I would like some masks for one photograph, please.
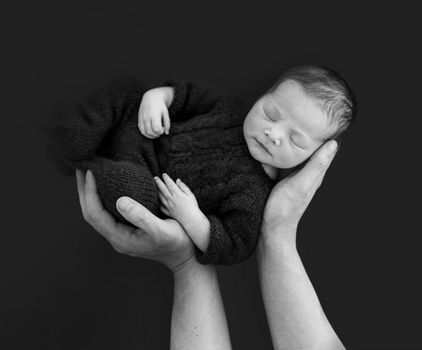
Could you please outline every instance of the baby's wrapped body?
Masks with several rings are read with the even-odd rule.
[[[251,157],[243,135],[243,121],[247,113],[237,98],[200,83],[168,80],[162,86],[174,86],[174,98],[169,110],[171,125],[169,136],[164,134],[156,139],[149,139],[142,135],[138,128],[138,110],[146,88],[136,77],[122,77],[111,82],[96,92],[77,102],[64,104],[54,112],[44,127],[48,140],[48,153],[62,173],[73,175],[76,169],[91,170],[95,178],[99,195],[105,208],[118,220],[127,223],[116,209],[116,200],[122,196],[128,196],[141,203],[153,213],[162,218],[157,185],[152,177],[167,173],[173,180],[180,178],[194,194],[200,208],[211,223],[209,244],[205,252],[195,249],[198,262],[205,264],[234,264],[246,260],[256,248],[266,201],[275,182],[265,172],[260,163]]]

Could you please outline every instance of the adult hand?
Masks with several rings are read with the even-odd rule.
[[[120,197],[116,204],[118,210],[134,227],[117,222],[103,207],[97,192],[94,176],[89,169],[85,177],[81,170],[76,170],[77,185],[80,203],[84,219],[97,231],[106,238],[117,252],[136,257],[140,257],[161,262],[175,272],[190,261],[194,260],[193,245],[183,228],[176,220],[170,219],[161,220],[142,205],[128,197]]]
[[[194,257],[193,244],[179,223],[172,219],[161,220],[139,203],[127,197],[120,197],[116,204],[118,211],[136,228],[116,222],[112,216],[104,209],[98,196],[93,175],[89,170],[85,177],[80,170],[76,171],[78,192],[83,215],[86,221],[109,241],[115,250],[128,255],[155,260],[163,263],[173,271],[175,281],[170,341],[172,349],[231,349],[228,329],[215,268],[209,265],[205,266],[198,263]]]
[[[333,140],[322,146],[312,157],[302,170],[291,176],[284,179],[275,186],[270,196],[265,209],[262,231],[257,254],[262,294],[272,337],[275,349],[304,349],[345,350],[343,345],[328,321],[319,302],[317,295],[305,270],[296,248],[296,230],[300,219],[316,191],[321,184],[324,176],[335,154],[336,144]]]
[[[333,158],[336,152],[337,144],[334,140],[326,143],[318,149],[304,167],[298,172],[282,180],[273,188],[266,205],[263,218],[262,234],[264,239],[274,236],[283,241],[294,244],[296,231],[299,221],[318,188],[321,184],[326,171],[330,165]]]

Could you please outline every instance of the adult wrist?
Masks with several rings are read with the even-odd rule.
[[[297,227],[286,227],[279,228],[273,227],[274,228],[267,227],[263,227],[260,238],[259,243],[259,247],[262,252],[277,252],[286,250],[294,252],[297,251],[296,240]]]
[[[195,265],[197,262],[194,255],[193,255],[186,260],[176,265],[169,267],[173,274],[181,274],[188,270],[192,269],[193,265]]]
[[[162,261],[171,271],[173,274],[178,271],[189,267],[196,262],[195,256],[194,254],[193,247],[191,247],[189,252],[190,253],[186,254],[186,258],[182,260],[179,256],[177,256],[173,258],[171,258],[166,261]]]
[[[188,281],[192,280],[196,283],[198,280],[198,276],[202,276],[211,274],[216,272],[214,266],[210,265],[203,265],[198,262],[194,256],[193,256],[182,264],[172,269],[173,274],[175,281]]]
[[[257,259],[260,275],[267,273],[273,269],[276,268],[276,269],[281,268],[287,264],[290,264],[298,259],[300,259],[296,244],[291,242],[285,241],[279,241],[275,243],[272,241],[268,241],[260,240],[257,249]]]

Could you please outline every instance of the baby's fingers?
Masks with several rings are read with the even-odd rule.
[[[165,134],[167,135],[169,134],[170,126],[170,119],[168,109],[165,109],[163,112],[163,122]]]
[[[179,189],[178,187],[168,174],[164,173],[163,176],[164,181],[170,193],[178,193]]]
[[[155,180],[160,192],[161,193],[166,197],[170,198],[171,196],[171,194],[166,185],[159,177],[155,176],[154,179]]]
[[[151,124],[152,122],[150,116],[146,117],[147,116],[143,117],[143,121],[144,135],[145,136],[149,138],[155,138],[155,136],[152,129]]]
[[[178,180],[177,178],[176,183],[181,190],[185,193],[189,195],[193,195],[193,194],[189,187],[179,179]]]
[[[169,211],[163,206],[160,206],[160,210],[165,214],[166,214],[166,215],[171,217],[171,215]]]
[[[161,119],[155,118],[154,117],[151,121],[151,129],[154,136],[158,136],[161,135],[164,131],[164,129],[162,125],[161,124]]]
[[[159,196],[160,200],[164,207],[168,208],[169,204],[167,198],[160,192],[159,191]]]
[[[138,127],[141,133],[143,134],[145,133],[145,129],[143,124],[143,120],[140,118],[138,123]]]
[[[150,118],[142,117],[139,122],[138,125],[139,128],[142,134],[143,135],[148,138],[155,138],[155,136],[152,131],[151,128],[151,123],[149,119]]]

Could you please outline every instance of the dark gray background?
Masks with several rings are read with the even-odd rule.
[[[336,69],[350,82],[360,103],[360,116],[328,172],[324,183],[301,221],[298,237],[300,253],[330,322],[348,349],[421,349],[420,330],[421,301],[420,270],[420,227],[416,218],[420,208],[420,172],[417,167],[420,147],[420,71],[416,48],[420,45],[415,10],[402,5],[398,7],[357,6],[354,2],[335,2],[326,5],[285,2],[266,3],[228,2],[159,2],[121,1],[117,4],[38,2],[27,1],[3,12],[2,72],[2,179],[0,265],[0,348],[8,349],[168,349],[173,284],[171,274],[160,264],[117,254],[105,240],[85,223],[81,215],[74,178],[62,178],[44,156],[42,140],[38,130],[52,103],[58,99],[83,95],[107,80],[122,74],[134,74],[152,88],[168,77],[205,82],[239,94],[250,104],[290,65],[318,62]],[[272,349],[259,289],[255,258],[243,264],[218,269],[234,349]]]

